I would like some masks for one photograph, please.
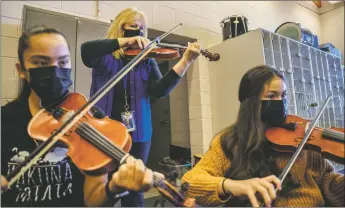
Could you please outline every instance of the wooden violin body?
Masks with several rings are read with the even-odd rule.
[[[319,128],[314,128],[312,132],[305,145],[305,148],[319,152],[326,158],[338,163],[343,164],[345,163],[344,160],[345,155],[344,148],[344,128],[332,128],[327,129]],[[271,142],[272,148],[278,151],[283,152],[293,152],[296,150],[304,136],[308,128],[309,121],[293,115],[288,115],[286,119],[285,123],[295,123],[295,130],[290,130],[280,127],[271,127],[266,130],[266,138]]]
[[[77,123],[72,129],[59,140],[68,146],[68,155],[79,169],[89,174],[103,174],[115,169],[116,165],[110,157],[81,137],[77,132],[78,124]],[[77,93],[70,93],[66,99],[59,105],[59,109],[64,109],[57,112],[51,113],[44,109],[40,111],[33,117],[28,126],[28,132],[31,137],[43,142],[55,131],[61,127],[69,113],[77,111],[79,108],[87,102],[86,98],[82,95]],[[106,117],[102,119],[94,118],[89,112],[78,122],[86,122],[92,126],[104,135],[112,142],[127,152],[130,150],[132,143],[131,137],[128,132],[126,126],[119,122]]]

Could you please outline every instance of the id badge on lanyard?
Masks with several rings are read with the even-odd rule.
[[[122,122],[127,128],[129,132],[132,132],[136,130],[135,119],[135,115],[133,110],[131,111],[129,110],[129,106],[127,100],[127,92],[126,88],[127,82],[127,77],[124,77],[124,93],[125,105],[124,107],[125,111],[121,113],[121,116]]]

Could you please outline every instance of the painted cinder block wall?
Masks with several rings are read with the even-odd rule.
[[[246,16],[249,21],[249,29],[262,28],[273,31],[281,24],[288,21],[299,22],[318,36],[322,42],[320,16],[314,12],[293,1],[144,1],[44,1],[1,1],[1,81],[2,105],[16,97],[18,93],[18,77],[15,71],[15,64],[17,57],[16,50],[21,30],[21,18],[23,5],[28,5],[40,8],[107,22],[111,19],[121,10],[127,7],[136,7],[145,12],[149,20],[150,28],[166,31],[181,21],[185,25],[175,32],[177,34],[197,39],[204,49],[222,42],[221,29],[218,23],[225,17],[237,14]],[[174,145],[192,148],[192,155],[196,153],[205,153],[213,136],[209,78],[209,72],[206,58],[200,57],[189,70],[187,74],[188,86],[179,86],[172,94],[175,100],[184,97],[177,94],[188,89],[188,106],[179,106],[174,111],[179,112],[179,116],[172,117],[172,140]],[[189,122],[189,129],[184,128]],[[99,17],[96,9],[99,8]],[[227,96],[237,96],[235,95],[223,95]],[[188,117],[182,116],[188,114]]]

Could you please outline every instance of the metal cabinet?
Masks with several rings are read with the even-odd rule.
[[[289,113],[297,115],[307,119],[313,119],[316,115],[317,111],[329,93],[333,90],[334,96],[319,121],[319,126],[324,127],[329,127],[333,126],[340,127],[344,127],[344,69],[341,64],[341,58],[293,40],[265,30],[262,30],[262,36],[265,64],[271,66],[284,73],[288,87],[287,92],[289,99]]]

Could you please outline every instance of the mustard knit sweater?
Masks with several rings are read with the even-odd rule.
[[[344,175],[333,172],[333,166],[318,153],[310,151],[304,150],[296,161],[290,171],[291,177],[294,183],[301,184],[298,187],[290,189],[283,195],[277,193],[277,197],[272,206],[279,207],[284,207],[289,206],[298,207],[305,206],[309,207],[332,206],[345,206]],[[225,173],[230,166],[230,162],[223,152],[221,145],[220,133],[212,141],[209,149],[195,167],[183,176],[182,181],[189,183],[190,187],[186,194],[189,197],[196,198],[196,203],[202,206],[215,206],[224,205],[226,201],[219,198],[218,191],[218,185],[224,178]],[[291,153],[274,158],[279,169],[283,170],[291,157]],[[282,186],[283,190],[288,187]]]

